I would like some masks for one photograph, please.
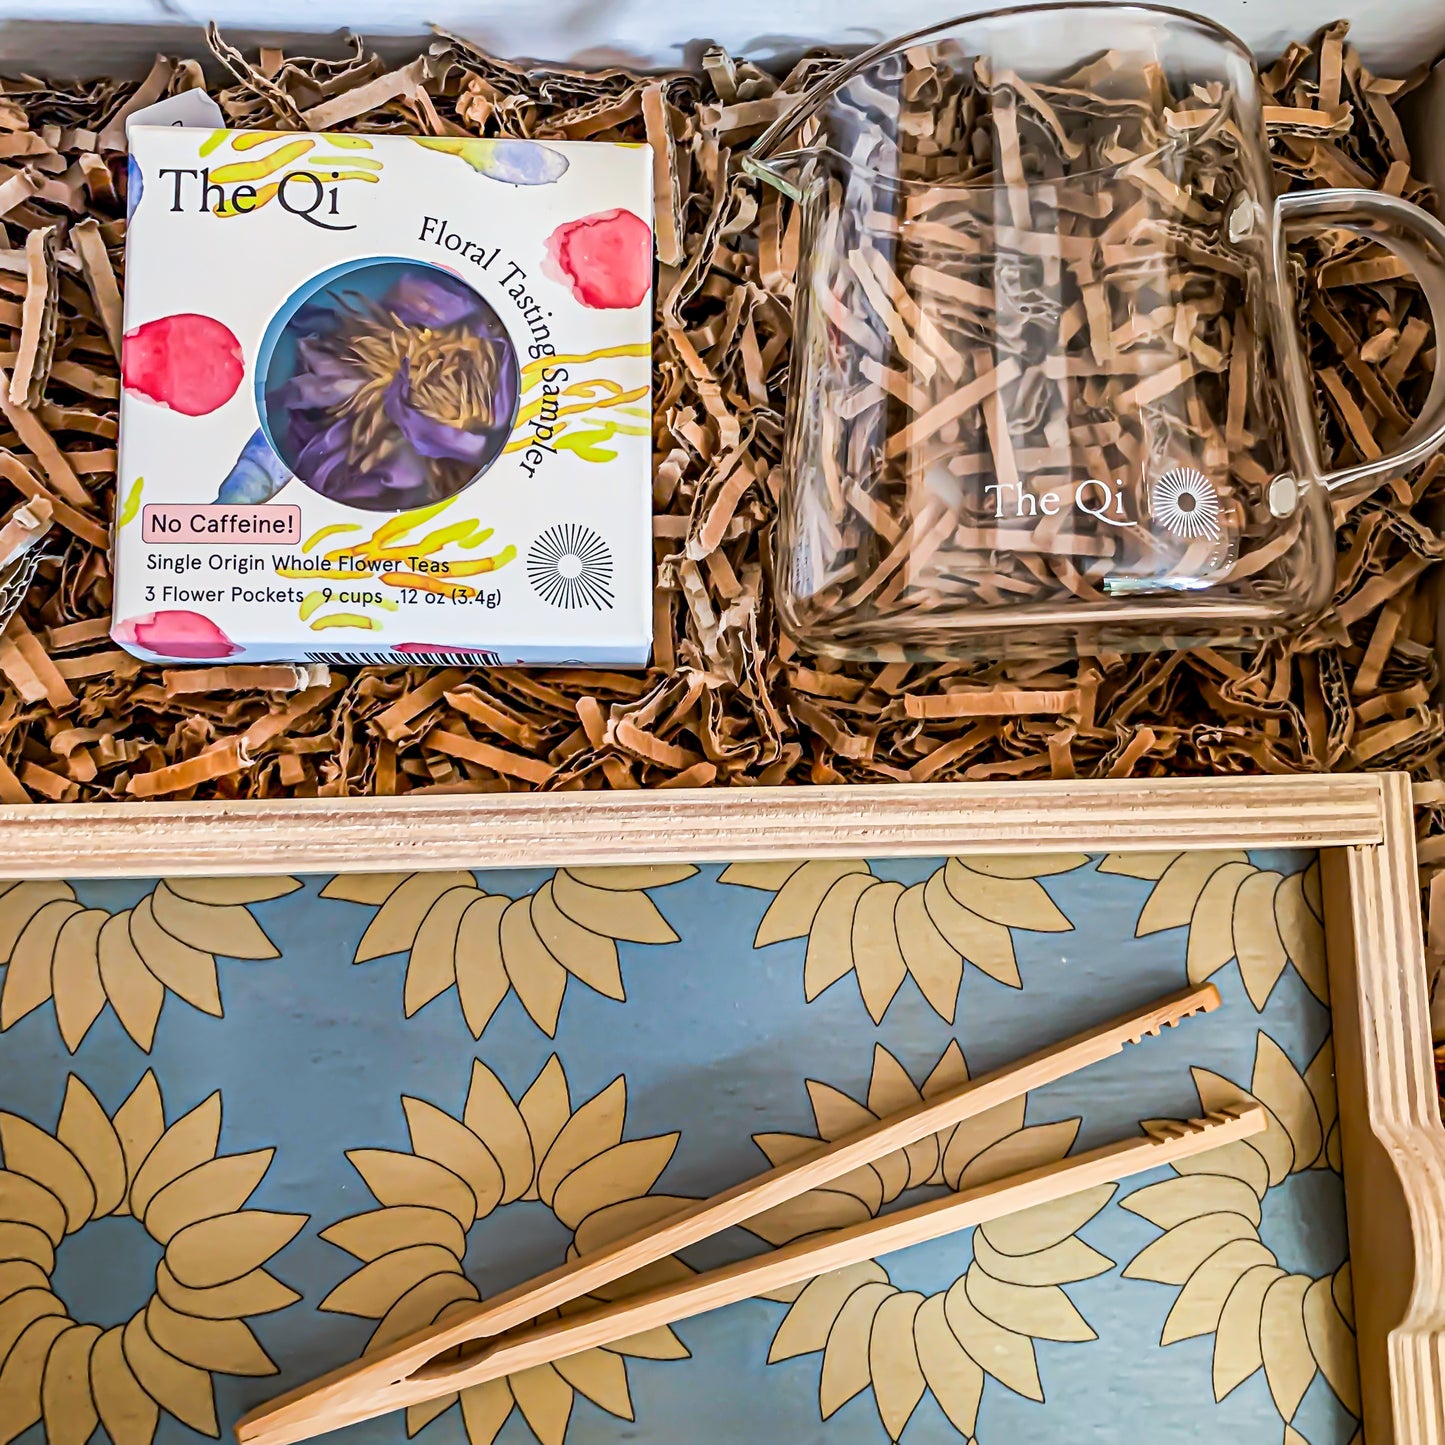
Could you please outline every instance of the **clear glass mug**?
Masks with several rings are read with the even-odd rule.
[[[1407,262],[1445,335],[1445,226],[1402,198],[1345,188],[1274,196],[1253,57],[1227,30],[1183,12],[1138,5],[1066,4],[1007,10],[942,24],[873,48],[826,77],[760,137],[742,164],[801,206],[792,360],[774,582],[783,627],[807,651],[844,658],[893,660],[1020,656],[1249,642],[1308,625],[1327,604],[1334,570],[1330,499],[1370,488],[1445,444],[1445,365],[1439,366],[1418,422],[1374,459],[1337,473],[1323,470],[1285,245],[1293,226],[1338,227],[1379,241]]]

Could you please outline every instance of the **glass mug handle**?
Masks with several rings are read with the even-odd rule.
[[[1284,246],[1287,228],[1305,225],[1346,229],[1374,240],[1398,256],[1410,267],[1428,302],[1439,351],[1432,384],[1418,418],[1392,451],[1351,467],[1327,473],[1321,471],[1317,457],[1310,458],[1319,484],[1341,499],[1372,490],[1379,481],[1424,460],[1445,445],[1445,225],[1415,204],[1393,195],[1354,188],[1329,188],[1281,194],[1275,200],[1275,240],[1278,282],[1286,315],[1292,311],[1285,288]],[[1305,433],[1311,453],[1318,451],[1312,426]]]

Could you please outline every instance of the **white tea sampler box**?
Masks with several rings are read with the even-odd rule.
[[[113,637],[146,660],[453,661],[643,665],[651,642],[651,154],[644,146],[374,135],[330,135],[139,126],[132,130]]]

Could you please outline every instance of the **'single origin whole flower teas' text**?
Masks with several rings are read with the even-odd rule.
[[[135,126],[132,133],[114,639],[147,661],[200,659],[644,664],[651,638],[650,450],[651,166],[646,148],[625,145],[399,136],[313,135]]]

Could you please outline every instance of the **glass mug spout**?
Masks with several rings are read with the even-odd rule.
[[[1227,30],[1188,14],[1139,4],[1060,4],[1001,11],[946,23],[874,47],[827,75],[761,135],[741,164],[797,207],[800,225],[793,350],[773,576],[782,625],[805,650],[843,658],[893,660],[1046,655],[1256,641],[1309,625],[1327,604],[1334,566],[1330,498],[1356,495],[1445,446],[1445,366],[1439,367],[1412,427],[1336,473],[1322,466],[1306,362],[1295,319],[1288,242],[1302,226],[1350,231],[1385,246],[1421,286],[1439,328],[1445,321],[1445,226],[1403,198],[1352,189],[1274,195],[1253,57]]]

